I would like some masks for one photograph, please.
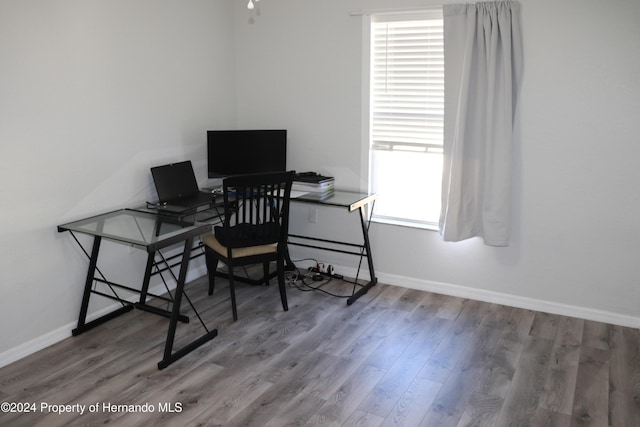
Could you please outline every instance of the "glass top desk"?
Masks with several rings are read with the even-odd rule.
[[[69,231],[89,259],[89,264],[77,327],[71,332],[74,336],[127,312],[135,307],[170,318],[163,360],[157,364],[162,369],[217,335],[217,330],[209,331],[203,323],[206,333],[179,350],[173,352],[173,344],[178,321],[188,322],[189,318],[180,314],[180,307],[194,238],[211,230],[211,224],[189,221],[137,210],[123,209],[95,216],[58,226],[58,232]],[[148,257],[142,288],[138,289],[108,281],[97,267],[98,257],[102,238],[146,250]],[[159,250],[180,243],[184,244],[174,295],[167,297],[149,294],[148,289],[153,267],[157,267],[161,263],[165,263],[167,270],[171,268],[163,257],[161,262],[156,262],[156,254]],[[92,294],[118,301],[123,306],[90,322],[86,322],[89,301]],[[148,295],[172,303],[172,311],[163,310],[146,304]],[[90,256],[73,233],[78,233],[93,236],[93,245]],[[116,287],[140,294],[139,302],[135,303],[122,299],[116,292]],[[98,284],[106,285],[107,289],[98,290]]]
[[[356,243],[324,239],[316,237],[289,234],[288,244],[342,253],[357,256],[361,259],[366,257],[369,273],[369,281],[363,285],[357,282],[358,276],[353,284],[361,287],[356,293],[355,285],[352,294],[347,300],[347,305],[350,305],[377,283],[371,250],[368,230],[371,216],[367,216],[366,207],[371,204],[370,212],[372,214],[377,194],[336,190],[328,198],[314,193],[307,193],[291,199],[292,202],[308,203],[341,208],[346,208],[349,213],[358,211],[363,239],[362,243]],[[289,258],[288,263],[293,264]],[[361,269],[359,264],[358,271]]]

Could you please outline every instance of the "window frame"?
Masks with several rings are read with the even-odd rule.
[[[363,127],[366,137],[366,152],[368,171],[368,191],[374,191],[375,173],[374,156],[377,151],[400,149],[404,148],[409,151],[417,150],[431,153],[436,152],[441,155],[443,147],[444,117],[444,71],[442,73],[440,84],[442,94],[440,98],[440,135],[437,143],[429,142],[422,142],[417,144],[409,138],[403,142],[382,142],[374,140],[374,88],[375,80],[374,75],[375,69],[374,40],[375,34],[374,25],[381,22],[432,20],[439,20],[442,25],[442,7],[433,7],[423,10],[373,14],[369,16],[368,29],[365,39],[367,55],[364,70],[363,97],[368,109],[363,116]],[[382,213],[378,214],[374,211],[371,217],[372,221],[382,223],[433,230],[439,230],[439,218],[429,221],[406,217],[388,216]],[[444,70],[444,47],[442,42],[442,69]],[[438,206],[442,191],[438,191]]]

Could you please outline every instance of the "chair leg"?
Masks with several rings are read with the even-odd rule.
[[[229,274],[229,282],[230,296],[232,308],[233,319],[235,322],[238,318],[236,302],[235,286],[235,282],[233,274],[233,266],[229,264],[228,266]]]
[[[286,293],[285,274],[284,276],[285,269],[285,265],[283,257],[279,257],[277,263],[277,272],[279,288],[283,310],[288,312],[288,305]]]
[[[205,247],[205,257],[206,265],[208,272],[209,286],[208,295],[212,295],[214,290],[215,279],[215,275],[217,268],[218,262],[218,258],[213,250],[208,247]]]
[[[270,263],[268,262],[264,262],[263,265],[264,281],[264,283],[267,287],[269,284],[269,271]]]

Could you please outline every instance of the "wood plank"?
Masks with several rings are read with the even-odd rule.
[[[534,415],[530,421],[530,425],[538,426],[553,427],[571,427],[571,416],[566,414],[557,412],[541,407],[539,407]]]
[[[482,322],[483,316],[489,309],[489,305],[475,301],[463,300],[462,310],[460,311],[453,324],[451,331],[440,343],[418,376],[432,381],[444,383],[449,376],[453,368],[463,354],[478,326]]]
[[[402,311],[390,308],[383,310],[382,314],[376,322],[372,324],[365,330],[339,354],[344,357],[363,358],[367,358],[386,338],[392,334],[397,324],[402,320],[406,313]]]
[[[385,369],[390,369],[393,365],[401,356],[422,330],[424,330],[430,322],[431,318],[423,311],[419,310],[414,310],[406,316],[402,318],[389,334],[379,345],[373,353],[366,359],[365,363]]]
[[[480,392],[475,392],[470,396],[469,403],[463,413],[457,425],[461,427],[464,426],[468,427],[477,426],[494,426],[500,413],[500,410],[505,400],[501,397],[491,395],[487,395]]]
[[[609,369],[610,351],[585,346],[581,350],[575,392],[572,417],[572,424],[576,426],[604,426],[609,425],[608,413],[609,401]]]
[[[292,399],[296,399],[311,379],[317,377],[319,366],[322,366],[323,360],[332,357],[336,357],[317,352],[312,352],[296,366],[287,377],[276,383],[230,421],[229,425],[248,426],[261,426],[273,418],[281,416],[282,407],[288,405]],[[313,412],[317,411],[320,405],[308,415],[311,417]],[[313,402],[318,402],[315,398]]]
[[[425,296],[424,292],[419,290],[413,289],[406,289],[404,293],[391,305],[391,308],[398,310],[408,311],[409,312],[414,311],[416,307]]]
[[[525,310],[513,309],[505,316],[501,335],[497,343],[492,356],[485,364],[484,371],[480,378],[474,392],[487,397],[493,396],[504,400],[514,375],[524,347],[524,344],[528,338],[528,333],[535,317],[535,313]]]
[[[413,381],[425,362],[420,359],[414,358],[412,359],[400,359],[393,366],[376,385],[372,391],[366,397],[358,409],[365,412],[386,418]]]
[[[613,326],[613,332],[611,341],[613,350],[610,357],[610,396],[609,409],[611,425],[640,426],[640,330],[617,326]]]
[[[305,424],[308,419],[326,402],[323,399],[303,393],[300,393],[288,402],[280,407],[280,411],[273,417],[265,423],[260,425],[266,427],[300,426]],[[236,425],[244,427],[244,424],[233,423]]]
[[[384,418],[376,416],[375,415],[360,411],[355,411],[352,415],[341,427],[378,427],[384,422]]]
[[[215,382],[215,389],[209,395],[205,396],[206,400],[199,400],[192,408],[199,408],[199,413],[189,423],[196,425],[206,424],[223,425],[228,423],[253,402],[272,387],[273,384],[264,381],[254,376],[247,376],[243,381],[239,382],[240,377],[234,375],[228,378],[234,382],[229,381],[221,382]],[[180,417],[181,421],[186,421],[184,417]],[[208,404],[203,404],[206,402],[211,402]]]
[[[459,422],[468,407],[473,392],[485,375],[486,365],[496,350],[496,345],[502,334],[502,330],[494,328],[478,327],[471,336],[469,344],[465,349],[451,373],[443,385],[429,410],[420,425],[456,426]]]
[[[416,378],[400,398],[383,423],[382,426],[397,426],[399,425],[412,426],[418,425],[425,415],[442,386],[440,383],[436,383],[425,379]]]
[[[550,340],[554,340],[556,335],[560,318],[559,316],[547,313],[540,312],[536,314],[529,334],[530,336],[542,338]]]
[[[540,398],[543,392],[554,342],[550,340],[536,337],[529,337],[525,344],[510,385],[498,420],[498,425],[527,425],[538,409]]]
[[[584,320],[583,340],[582,341],[583,345],[593,348],[608,350],[612,347],[610,343],[612,332],[612,325],[609,325],[599,322]]]
[[[385,371],[370,365],[361,365],[358,370],[342,383],[332,396],[328,397],[325,403],[307,423],[307,425],[339,426],[346,422],[349,417],[354,413],[357,407],[384,374]]]
[[[558,413],[568,415],[572,414],[572,409],[580,355],[580,345],[582,340],[584,320],[566,317],[558,317],[557,328],[549,366],[550,370],[546,380],[540,402],[540,407],[548,409],[554,416]]]

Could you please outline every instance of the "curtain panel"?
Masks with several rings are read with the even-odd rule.
[[[444,159],[440,233],[444,241],[458,241],[480,236],[488,246],[508,246],[509,240],[512,147],[513,124],[518,88],[521,75],[522,50],[521,46],[518,3],[510,1],[498,1],[444,6],[445,88]]]

